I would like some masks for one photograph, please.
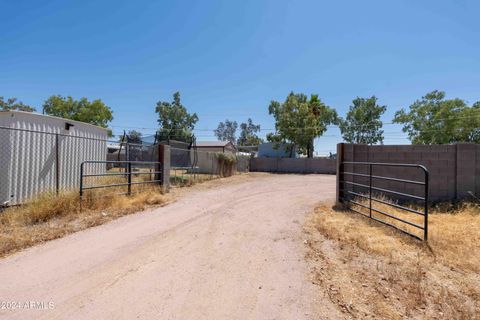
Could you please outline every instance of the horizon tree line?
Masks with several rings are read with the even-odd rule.
[[[274,117],[276,132],[266,135],[267,141],[292,145],[305,155],[312,157],[314,150],[313,141],[325,133],[329,125],[338,126],[344,141],[350,143],[375,144],[383,144],[384,136],[382,117],[387,109],[387,105],[380,105],[376,96],[366,97],[355,97],[344,118],[340,117],[335,109],[323,103],[317,94],[308,95],[291,92],[283,102],[271,101],[267,111]],[[480,143],[480,100],[470,105],[464,100],[459,98],[447,99],[444,91],[434,90],[416,100],[407,108],[402,108],[395,113],[392,123],[401,124],[403,130],[412,144],[446,144],[458,142],[467,142]],[[74,99],[70,96],[52,95],[42,104],[42,110],[45,114],[89,123],[106,128],[113,119],[113,110],[100,99],[90,100],[84,97],[78,100]],[[158,101],[155,108],[159,128],[157,132],[162,139],[189,140],[200,117],[195,113],[189,113],[181,101],[179,92],[174,92],[172,102]],[[257,145],[265,141],[258,134],[261,130],[260,125],[254,123],[249,117],[246,122],[239,123],[228,119],[219,123],[213,134],[220,140],[231,141],[242,146]],[[37,109],[14,98],[5,99],[0,96],[0,110],[15,110],[33,112]],[[235,134],[240,127],[240,136]],[[137,130],[135,135],[142,135]]]

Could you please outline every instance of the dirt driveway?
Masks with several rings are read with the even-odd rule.
[[[193,187],[180,195],[177,202],[154,210],[124,217],[104,225],[86,230],[21,252],[0,261],[0,300],[18,308],[18,303],[31,309],[0,310],[1,319],[263,319],[316,319],[323,316],[317,313],[318,305],[327,304],[327,299],[319,301],[309,277],[308,268],[304,260],[305,249],[302,228],[304,216],[316,203],[333,197],[335,192],[335,177],[330,175],[279,175],[258,174],[239,176]]]

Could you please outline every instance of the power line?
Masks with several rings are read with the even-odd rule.
[[[458,116],[445,118],[431,119],[426,119],[432,121],[442,121],[462,119],[469,119],[477,117],[480,117],[480,113],[474,115],[468,116]],[[160,130],[160,127],[143,127],[127,126],[115,125],[111,128],[126,128],[130,129],[151,130]],[[305,130],[308,129],[321,129],[324,127],[318,126],[312,127],[288,127],[291,129]],[[349,126],[355,128],[362,128],[374,124],[378,124],[372,122],[368,123],[359,124],[354,126]],[[213,131],[216,129],[206,128],[195,128],[191,131]],[[381,124],[382,126],[387,125],[402,125],[402,123],[388,122],[382,122]],[[260,128],[259,131],[275,131],[278,129],[272,128]],[[331,124],[326,126],[328,128],[340,128],[340,126],[335,124]],[[180,129],[173,128],[167,130],[174,131],[184,131],[185,129],[178,128]]]

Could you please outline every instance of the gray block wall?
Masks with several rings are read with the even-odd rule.
[[[459,200],[470,198],[469,191],[480,197],[480,145],[474,144],[432,145],[393,145],[375,146],[348,144],[338,144],[337,151],[338,161],[356,161],[421,164],[428,169],[430,176],[429,198],[433,201]],[[376,167],[372,174],[419,181],[425,180],[420,169],[408,168]],[[423,187],[388,181],[376,180],[374,185],[382,188],[386,188],[401,192],[420,195]],[[365,178],[357,177],[351,181],[365,184],[369,182]],[[368,173],[368,167],[357,167],[355,172]],[[353,169],[351,165],[345,165],[344,171],[349,171]]]
[[[332,174],[336,174],[336,160],[332,159],[318,158],[252,158],[250,162],[250,171],[255,172],[265,172],[288,173],[300,173],[305,174],[309,173]]]

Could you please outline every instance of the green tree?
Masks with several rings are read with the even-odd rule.
[[[426,94],[421,99],[415,101],[409,108],[408,112],[403,109],[396,112],[393,122],[403,124],[403,132],[407,133],[409,138],[413,144],[445,144],[459,142],[469,142],[480,143],[480,102],[475,103],[473,106],[469,107],[465,101],[459,98],[451,99],[445,99],[445,92],[436,90]]]
[[[8,101],[4,101],[4,97],[0,97],[0,110],[3,111],[20,111],[31,112],[35,111],[35,108],[28,105],[24,104],[20,101],[17,100],[17,98],[10,98],[6,100]]]
[[[140,144],[142,143],[142,133],[135,130],[129,130],[126,134],[122,135],[119,140],[121,142],[127,142],[131,143]]]
[[[186,141],[190,139],[195,125],[198,120],[198,117],[196,113],[190,114],[185,107],[181,104],[180,93],[178,92],[173,94],[173,102],[164,102],[160,101],[158,102],[155,110],[158,115],[158,122],[160,127],[159,132],[160,139],[162,139]]]
[[[381,130],[383,124],[379,117],[386,111],[386,106],[377,105],[377,98],[373,96],[369,98],[362,98],[358,97],[352,101],[353,105],[351,105],[345,119],[339,119],[339,126],[344,140],[349,143],[368,144],[383,143],[383,130]]]
[[[297,148],[300,153],[305,154],[309,157],[313,157],[314,145],[313,143],[315,138],[321,136],[327,129],[328,124],[337,123],[337,113],[321,101],[316,94],[311,94],[310,99],[304,94],[296,94],[291,92],[287,97],[284,103],[280,103],[276,101],[272,101],[269,106],[269,113],[274,116],[275,122],[276,134],[268,134],[267,139],[273,142],[281,142],[289,144]]]
[[[256,133],[260,131],[260,125],[255,125],[252,120],[253,119],[249,118],[246,123],[241,123],[240,126],[241,131],[240,132],[240,136],[237,141],[238,146],[257,146],[264,141],[260,138]]]
[[[108,128],[108,123],[113,120],[113,115],[112,110],[99,99],[91,101],[84,97],[79,100],[74,100],[71,96],[63,97],[60,95],[55,95],[48,98],[43,105],[43,109],[46,114],[59,117],[88,123],[105,128]]]
[[[238,125],[236,121],[231,121],[227,119],[226,118],[225,122],[220,122],[218,125],[217,129],[214,130],[214,133],[218,139],[218,140],[223,141],[229,141],[233,143],[235,143],[236,137],[236,131],[238,127]]]

